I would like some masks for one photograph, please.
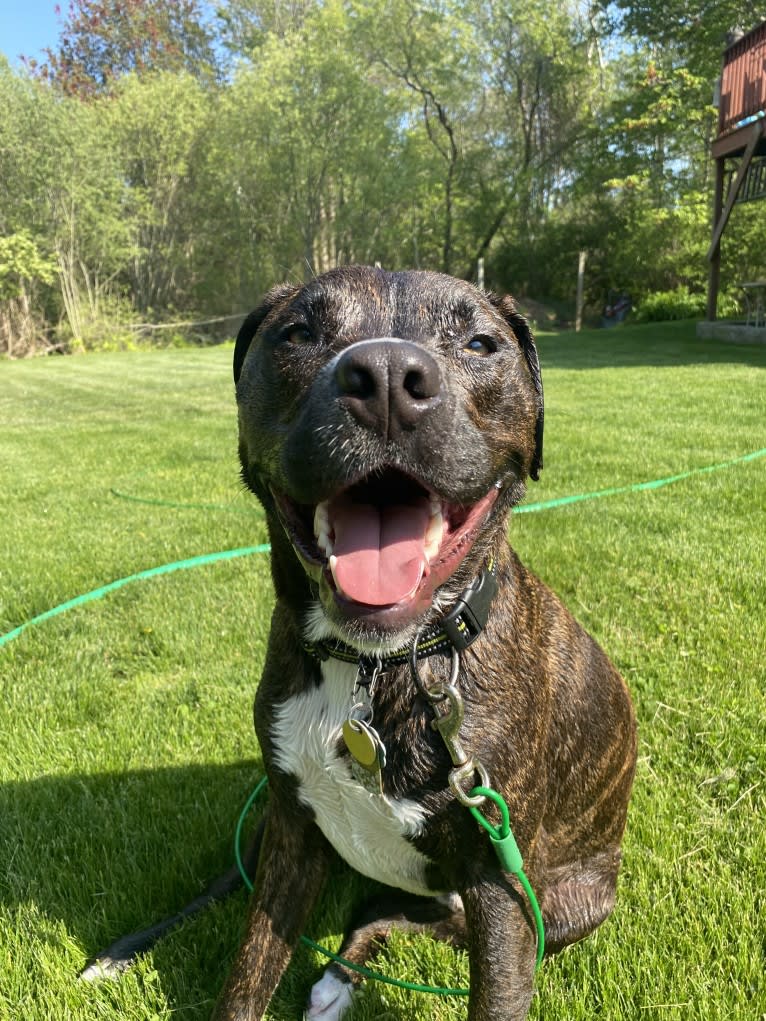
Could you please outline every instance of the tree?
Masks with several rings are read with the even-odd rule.
[[[39,319],[34,310],[34,299],[38,283],[51,284],[55,277],[55,267],[53,261],[41,253],[37,244],[26,230],[4,237],[0,235],[0,351],[4,351],[8,356],[26,354],[34,350],[37,345],[39,328]]]
[[[252,57],[270,36],[285,39],[301,28],[310,12],[320,6],[319,0],[225,0],[217,5],[216,14],[223,43],[235,55]]]
[[[760,0],[696,0],[617,0],[613,7],[621,12],[622,18],[613,28],[623,36],[646,41],[652,48],[652,56],[675,54],[675,63],[684,65],[692,74],[703,77],[711,86],[720,72],[722,51],[731,32],[737,29],[747,31],[766,17],[766,4]]]
[[[212,99],[194,78],[184,73],[161,72],[150,76],[128,75],[121,80],[110,100],[101,100],[103,125],[115,155],[113,173],[121,183],[121,215],[129,236],[129,257],[123,265],[122,276],[127,279],[135,305],[144,315],[151,310],[161,319],[163,311],[187,305],[195,274],[193,253],[198,237],[207,225],[194,221],[189,212],[196,183],[195,176],[210,125]],[[217,229],[214,216],[208,228]]]
[[[449,3],[422,3],[417,0],[356,0],[351,6],[353,33],[389,92],[405,90],[406,100],[401,98],[409,132],[424,131],[436,163],[441,169],[438,175],[441,204],[441,247],[439,263],[443,272],[452,272],[457,261],[456,237],[465,141],[463,130],[471,114],[480,107],[483,90],[471,26],[459,17]]]
[[[131,72],[142,74],[148,71],[186,71],[202,78],[212,78],[216,65],[211,30],[205,26],[199,0],[71,0],[57,49],[46,48],[47,63],[39,64],[32,60],[27,62],[35,74],[59,87],[64,93],[86,98],[111,90],[120,77]]]
[[[262,41],[252,66],[242,64],[221,101],[211,144],[221,156],[209,170],[226,213],[224,220],[241,240],[225,254],[238,278],[254,262],[249,281],[269,274],[307,276],[343,261],[384,259],[396,246],[388,241],[397,213],[389,213],[394,194],[400,194],[405,186],[398,173],[398,109],[367,74],[367,64],[351,43],[346,14],[341,3],[329,2],[311,12],[285,39],[273,31]]]
[[[65,316],[71,337],[82,338],[86,324],[118,276],[126,253],[127,229],[121,210],[123,184],[114,148],[110,143],[104,117],[97,104],[83,104],[0,64],[0,109],[3,115],[0,136],[0,235],[28,235],[42,258],[55,266],[55,285],[35,287],[35,307],[38,315],[45,314],[55,329]],[[48,284],[46,277],[37,273],[36,282]]]

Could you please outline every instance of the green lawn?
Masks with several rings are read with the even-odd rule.
[[[87,957],[122,933],[144,926],[190,899],[232,860],[231,841],[239,810],[260,773],[250,714],[271,610],[268,557],[256,554],[138,581],[28,628],[0,648],[0,779],[0,1020],[206,1018],[240,938],[247,903],[244,892],[176,931],[119,981],[93,986],[75,981]],[[510,538],[521,555],[559,594],[614,658],[634,693],[640,725],[640,757],[617,910],[594,937],[543,965],[532,1019],[677,1021],[766,1018],[764,946],[766,907],[766,699],[766,456],[656,488],[515,516]],[[238,482],[230,347],[0,363],[0,635],[75,597],[151,567],[265,542],[264,519]],[[766,448],[766,349],[697,343],[689,323],[541,338],[540,346],[547,400],[545,470],[527,498],[536,502],[676,475]],[[400,937],[377,961],[389,975],[450,985],[467,984],[466,960],[429,940]],[[439,1000],[368,983],[353,1017],[427,1020],[465,1017],[465,1000]],[[336,947],[352,904],[365,894],[365,884],[339,868],[308,932]],[[272,1004],[273,1018],[297,1018],[319,963],[313,952],[301,947]]]

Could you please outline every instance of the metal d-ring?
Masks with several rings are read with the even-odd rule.
[[[412,678],[420,694],[432,705],[443,700],[446,696],[445,685],[441,682],[437,682],[433,688],[428,688],[420,675],[417,659],[417,648],[422,628],[416,634],[410,650],[409,664]],[[451,655],[451,663],[450,678],[447,686],[454,687],[458,677],[460,665],[459,652],[453,647]]]

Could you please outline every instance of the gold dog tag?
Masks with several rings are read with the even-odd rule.
[[[376,731],[362,720],[349,718],[343,724],[342,729],[343,739],[350,754],[362,767],[371,772],[378,772],[385,764],[385,748],[382,741]]]

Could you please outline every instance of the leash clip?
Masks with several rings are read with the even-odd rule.
[[[459,733],[464,717],[464,707],[463,700],[455,684],[436,685],[430,691],[432,696],[441,695],[440,699],[432,703],[435,717],[431,724],[432,729],[438,730],[443,740],[454,767],[462,766],[468,761],[468,757],[459,739]]]
[[[468,781],[470,791],[475,787],[474,776],[478,773],[481,787],[489,787],[489,774],[478,758],[467,754],[458,736],[464,719],[464,701],[454,682],[430,688],[432,696],[442,695],[440,699],[432,702],[435,718],[430,725],[440,733],[454,767],[448,775],[448,784],[458,802],[466,807],[479,807],[486,799],[484,795],[472,795],[466,792],[463,785]]]
[[[468,761],[450,771],[448,778],[448,784],[458,802],[466,807],[475,808],[481,805],[486,799],[486,795],[478,795],[472,796],[464,791],[462,784],[468,781],[472,791],[477,785],[485,788],[489,787],[489,774],[481,762],[476,757],[471,757]],[[476,772],[480,778],[480,784],[476,785],[473,778]]]
[[[383,663],[380,656],[370,657],[360,655],[357,666],[357,672],[353,692],[354,697],[358,692],[360,687],[365,689],[369,700],[373,697],[378,680],[383,673]]]

